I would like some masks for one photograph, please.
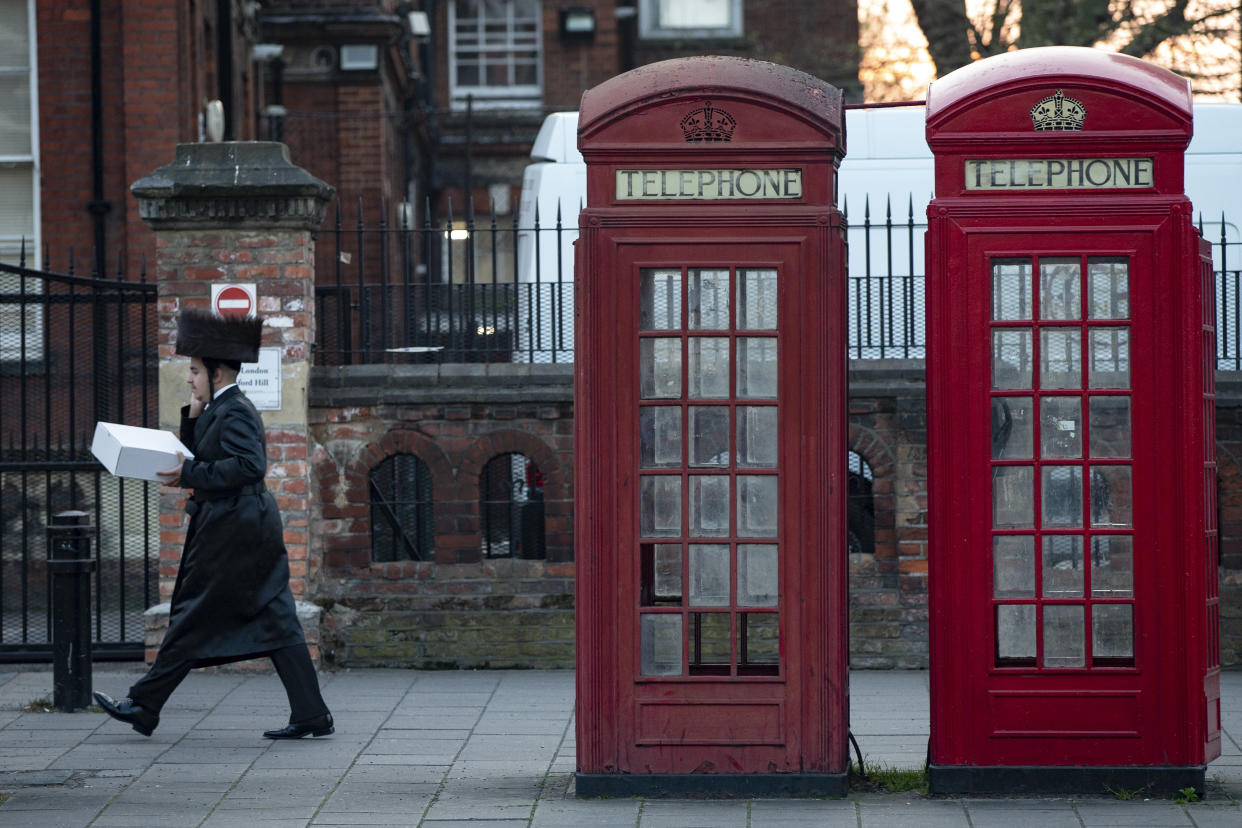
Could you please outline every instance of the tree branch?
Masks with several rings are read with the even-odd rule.
[[[1173,4],[1163,13],[1139,28],[1132,39],[1119,51],[1124,54],[1137,57],[1142,57],[1150,53],[1162,43],[1170,38],[1189,32],[1194,24],[1186,18],[1185,13],[1189,0],[1174,0]]]
[[[965,7],[965,0],[912,0],[911,4],[920,27],[928,42],[928,51],[937,70],[937,74],[941,76],[972,62],[968,33],[970,24]]]

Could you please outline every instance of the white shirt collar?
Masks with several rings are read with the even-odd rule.
[[[221,388],[216,390],[213,395],[212,400],[213,401],[230,388],[231,388],[238,384],[234,382]]]

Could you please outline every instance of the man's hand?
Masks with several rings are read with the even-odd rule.
[[[157,476],[160,477],[162,485],[173,486],[181,486],[181,475],[184,463],[185,457],[183,453],[178,450],[177,455],[179,463],[175,468],[164,471],[156,472]]]
[[[191,399],[189,403],[188,414],[189,418],[197,418],[203,413],[206,404],[191,393]]]

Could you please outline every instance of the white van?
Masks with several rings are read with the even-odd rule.
[[[916,106],[852,108],[846,111],[847,154],[838,173],[837,202],[848,218],[850,331],[852,357],[923,357],[922,348],[909,348],[911,342],[923,342],[924,235],[927,205],[934,192],[933,158],[925,139],[924,107]],[[518,274],[519,282],[553,281],[558,278],[573,280],[573,241],[577,236],[577,215],[586,198],[586,167],[577,147],[577,112],[549,114],[535,140],[531,164],[526,168],[519,207]],[[1214,244],[1219,268],[1221,233],[1232,246],[1242,241],[1242,144],[1242,103],[1195,103],[1194,135],[1186,153],[1185,185],[1206,238]],[[540,229],[538,246],[534,237],[536,204]],[[547,229],[555,226],[559,209],[562,228],[559,234]],[[572,297],[569,306],[569,340],[572,344]],[[1237,247],[1230,247],[1231,260],[1242,253]]]
[[[849,339],[852,357],[923,357],[922,347],[907,347],[908,343],[925,342],[923,297],[924,245],[927,206],[934,192],[933,158],[925,139],[923,106],[853,109],[846,111],[847,153],[838,175],[838,206],[846,212],[849,224]],[[1229,246],[1229,260],[1235,263],[1242,251],[1238,246],[1242,221],[1242,147],[1237,136],[1242,134],[1242,103],[1195,103],[1194,108],[1194,134],[1185,155],[1185,188],[1195,211],[1195,221],[1213,247],[1217,268],[1222,267],[1221,233]]]
[[[517,243],[518,315],[524,326],[518,331],[514,362],[554,361],[563,362],[572,361],[573,337],[573,245],[578,236],[578,217],[586,199],[586,166],[577,146],[578,112],[561,112],[548,115],[536,137],[531,153],[532,163],[525,168],[519,204]]]

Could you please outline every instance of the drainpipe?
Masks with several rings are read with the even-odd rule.
[[[433,205],[438,203],[439,189],[439,151],[440,138],[436,96],[437,92],[437,4],[436,0],[424,0],[424,8],[428,16],[432,31],[432,35],[423,45],[422,49],[424,85],[424,103],[428,141],[427,163],[424,173],[425,180],[424,190]]]
[[[107,253],[106,242],[107,216],[112,206],[110,201],[104,197],[104,166],[102,86],[101,0],[91,0],[90,9],[92,187],[92,197],[86,206],[92,217],[94,228],[94,275],[101,279],[107,277]],[[93,347],[92,362],[93,407],[96,420],[109,420],[107,409],[108,391],[110,387],[107,358],[109,342],[106,307],[96,300],[92,308]]]
[[[429,213],[424,218],[424,224],[431,221],[430,210],[438,206],[440,191],[439,183],[440,131],[437,107],[437,56],[438,22],[437,0],[423,0],[423,9],[427,13],[432,34],[422,45],[421,54],[424,83],[422,104],[425,120],[427,140],[425,163],[422,171],[424,184],[423,192]],[[441,278],[439,250],[434,233],[423,233],[422,261],[427,268],[423,280],[429,284]]]
[[[236,141],[233,84],[234,65],[232,19],[232,0],[217,0],[217,95],[223,106],[224,112],[224,122],[223,141]]]
[[[101,0],[91,0],[90,44],[91,52],[91,131],[92,153],[92,197],[86,208],[92,216],[94,228],[94,266],[96,274],[101,278],[107,275],[106,218],[112,207],[111,202],[104,197],[104,158],[103,135],[102,88]]]

